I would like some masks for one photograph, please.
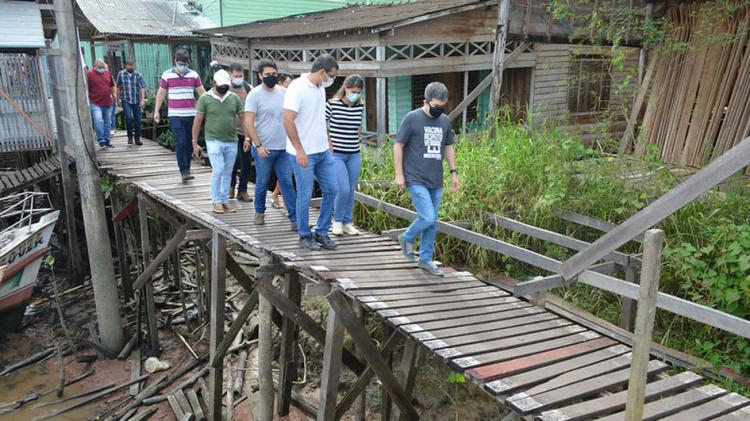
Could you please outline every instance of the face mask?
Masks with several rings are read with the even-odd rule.
[[[332,77],[322,83],[322,87],[325,88],[327,88],[334,84],[334,77]]]
[[[176,69],[180,72],[182,73],[186,73],[188,70],[188,66],[186,65],[176,65]]]
[[[103,74],[106,70],[105,68],[101,67],[97,67],[96,70],[99,74]]]
[[[244,79],[242,78],[232,78],[232,80],[231,82],[234,87],[239,87],[243,85],[244,81]]]
[[[130,68],[126,69],[127,72],[132,74],[133,72],[134,74],[135,69],[131,69]]]
[[[359,99],[361,94],[352,92],[347,94],[347,99],[352,103],[356,103]]]
[[[442,115],[444,110],[444,108],[439,106],[429,106],[429,113],[431,117],[436,118]]]
[[[263,82],[268,88],[272,88],[276,85],[278,80],[278,76],[276,75],[269,75],[264,77],[263,78]]]
[[[223,86],[219,86],[215,88],[218,93],[223,95],[227,93],[229,89],[229,86],[225,85]]]

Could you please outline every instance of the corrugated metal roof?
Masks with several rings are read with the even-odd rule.
[[[0,0],[0,48],[43,48],[45,45],[45,41],[41,17],[39,10],[36,4],[31,2],[13,1],[6,1]]]
[[[85,17],[100,34],[176,37],[180,38],[197,36],[193,31],[210,27],[216,25],[199,11],[186,8],[184,1],[134,0],[77,0],[78,7]]]
[[[290,16],[278,19],[263,20],[246,24],[206,29],[195,32],[213,35],[219,33],[226,37],[249,38],[268,38],[288,36],[309,35],[351,30],[366,30],[383,27],[401,21],[429,14],[487,2],[487,0],[421,0],[412,2],[392,4],[350,5],[339,9],[294,16]]]

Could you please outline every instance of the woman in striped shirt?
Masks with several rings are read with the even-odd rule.
[[[334,213],[333,234],[338,236],[343,235],[355,235],[359,234],[358,230],[354,227],[352,221],[354,194],[360,174],[361,166],[359,134],[361,129],[362,117],[364,106],[361,96],[364,85],[364,80],[360,75],[352,74],[347,77],[338,91],[326,104],[326,119],[335,162],[335,169],[338,188],[334,206]]]

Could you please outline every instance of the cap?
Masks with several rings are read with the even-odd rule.
[[[225,70],[221,69],[221,70],[216,71],[213,76],[213,79],[217,86],[230,85],[231,83],[231,79],[229,73]]]

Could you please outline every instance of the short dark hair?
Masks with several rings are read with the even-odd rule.
[[[276,70],[278,70],[278,68],[276,64],[272,59],[266,58],[261,60],[258,64],[257,69],[258,73],[262,74],[264,70],[266,67],[270,67]]]
[[[241,64],[237,63],[232,63],[230,66],[229,71],[232,72],[243,72],[244,70],[243,66]]]
[[[175,52],[175,56],[174,58],[175,62],[179,61],[189,63],[190,61],[190,54],[187,50],[183,49],[179,49]]]
[[[322,54],[313,61],[311,72],[317,72],[322,69],[329,73],[334,69],[338,70],[339,66],[335,58],[329,54]]]
[[[135,61],[133,59],[130,59],[126,60],[125,64],[126,66],[131,65],[135,66]]]
[[[287,79],[293,79],[293,77],[291,74],[287,73],[279,73],[278,76],[277,81],[279,84],[283,84]]]

